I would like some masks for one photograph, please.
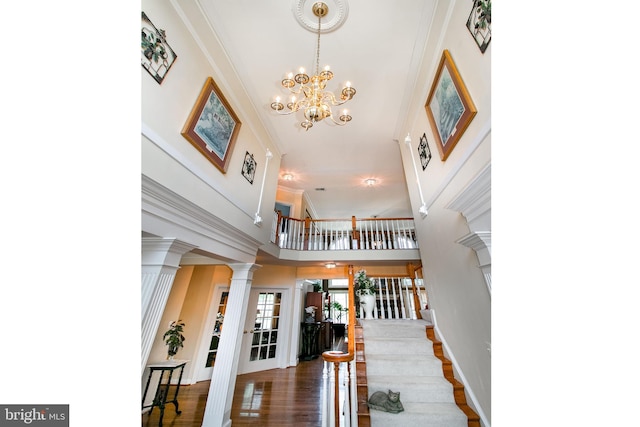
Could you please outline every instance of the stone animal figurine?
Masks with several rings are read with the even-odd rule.
[[[369,408],[391,413],[398,413],[404,411],[403,405],[400,401],[400,392],[394,392],[390,390],[386,393],[381,391],[377,391],[370,396],[368,403]]]

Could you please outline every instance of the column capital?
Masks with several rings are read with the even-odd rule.
[[[174,267],[178,267],[181,259],[184,254],[198,247],[173,238],[151,237],[142,237],[142,265],[164,265]]]
[[[263,266],[258,264],[252,263],[228,263],[230,264],[226,264],[231,268],[234,273],[234,274],[243,272],[247,272],[247,273],[256,271],[257,270]]]

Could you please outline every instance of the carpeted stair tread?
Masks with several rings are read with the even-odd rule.
[[[435,356],[433,343],[426,337],[426,327],[429,323],[423,320],[404,320],[398,319],[386,320],[373,319],[361,321],[367,377],[368,396],[379,390],[385,392],[391,391],[400,392],[400,398],[405,410],[397,415],[373,409],[369,410],[371,427],[395,426],[406,427],[468,427],[467,415],[456,405],[452,384],[444,377],[442,361]]]
[[[442,377],[442,362],[437,358],[433,356],[422,356],[418,358],[406,358],[398,359],[397,355],[392,358],[387,355],[367,355],[366,359],[367,371],[368,375],[402,375],[409,372],[414,376],[438,376]]]
[[[425,338],[374,338],[368,337],[365,332],[365,355],[380,353],[381,354],[392,352],[398,355],[407,355],[419,353],[427,355],[433,355],[434,353],[432,343]]]
[[[396,414],[389,413],[373,409],[370,410],[371,427],[379,426],[418,427],[467,427],[467,417],[455,404],[449,403],[421,403],[403,402],[404,411]]]
[[[416,377],[412,376],[372,375],[367,374],[367,378],[369,397],[376,391],[382,391],[386,393],[390,390],[396,392],[400,392],[400,399],[403,403],[408,402],[424,402],[451,403],[455,403],[452,384],[442,377],[437,377],[431,376],[427,377],[421,376]]]

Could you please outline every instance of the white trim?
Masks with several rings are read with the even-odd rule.
[[[491,163],[488,163],[465,187],[462,191],[455,196],[448,204],[445,208],[459,212],[466,218],[471,230],[476,231],[473,225],[474,221],[480,218],[491,210]]]
[[[459,376],[465,388],[465,391],[473,403],[473,408],[478,414],[484,426],[490,427],[490,422],[489,422],[469,384],[446,341],[438,326],[435,310],[431,309],[431,316],[433,321],[434,329],[437,334],[438,339],[441,341],[446,351],[446,355],[451,361],[456,372]]]
[[[181,240],[188,241],[201,249],[216,255],[215,247],[220,249],[224,248],[227,258],[239,261],[254,262],[256,249],[261,246],[260,242],[229,224],[222,219],[203,209],[173,192],[150,178],[142,175],[142,221],[144,231],[155,232],[154,228],[164,228],[167,233],[179,236]],[[171,230],[166,230],[167,225],[171,225]]]
[[[147,123],[141,122],[141,134],[151,142],[184,167],[186,171],[191,173],[240,211],[246,215],[253,221],[254,214],[248,212],[243,209],[236,203],[223,194],[218,191],[218,184],[209,178],[210,174],[201,169],[186,156],[165,140],[146,124]]]
[[[431,208],[434,203],[451,182],[481,144],[491,132],[491,122],[490,118],[482,127],[460,159],[454,166],[441,182],[439,186],[429,199],[426,204],[428,208]]]

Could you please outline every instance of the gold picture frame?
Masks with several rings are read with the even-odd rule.
[[[216,84],[212,77],[208,77],[190,114],[180,134],[193,145],[223,173],[227,171],[231,155],[240,129],[241,123],[233,110]]]
[[[426,112],[435,137],[442,162],[446,160],[476,114],[477,110],[448,50],[444,50],[425,105]]]

